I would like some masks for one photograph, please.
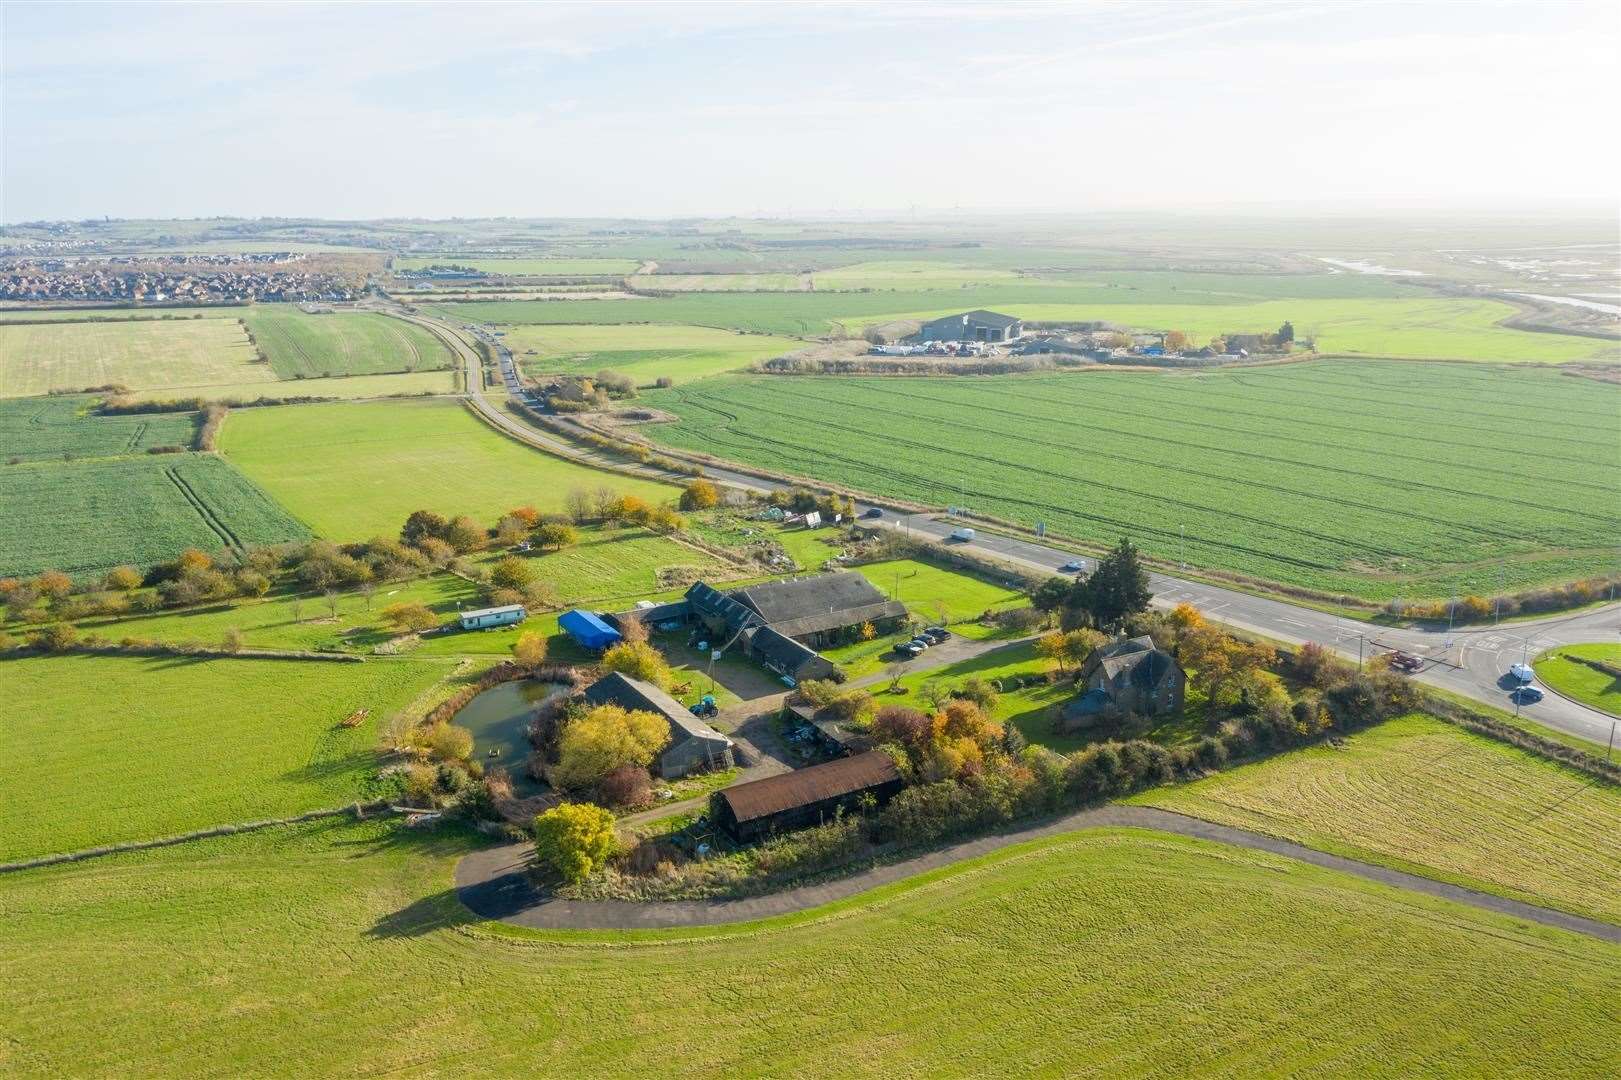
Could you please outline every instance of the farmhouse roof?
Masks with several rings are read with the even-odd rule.
[[[858,755],[723,789],[717,796],[726,802],[737,822],[741,823],[850,794],[898,779],[899,775],[893,760],[886,752],[872,751]]]
[[[701,721],[676,699],[655,685],[617,672],[612,672],[585,689],[582,696],[593,705],[614,704],[628,710],[648,712],[664,717],[671,724],[673,744],[691,738],[730,744],[730,740]]]
[[[865,613],[890,606],[882,594],[862,575],[852,570],[833,573],[813,575],[737,589],[730,596],[759,615],[761,621],[790,636],[851,624],[871,616]],[[786,627],[791,624],[826,622],[833,615],[841,620],[807,629],[791,630]],[[863,613],[859,618],[850,616],[852,612]]]
[[[1151,637],[1141,636],[1099,647],[1088,660],[1088,666],[1095,663],[1100,666],[1107,680],[1112,682],[1122,675],[1126,676],[1133,685],[1146,688],[1155,684],[1175,665],[1175,660],[1170,654],[1156,647]]]
[[[724,620],[730,630],[735,632],[749,626],[759,625],[762,621],[758,613],[743,605],[731,596],[720,592],[704,582],[697,582],[688,589],[686,596],[691,609],[701,614],[707,614]]]

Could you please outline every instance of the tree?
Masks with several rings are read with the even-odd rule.
[[[623,642],[608,649],[602,657],[602,667],[608,671],[613,671],[648,682],[667,690],[673,681],[671,669],[663,657],[650,645],[645,642]]]
[[[447,723],[439,723],[427,732],[423,742],[424,747],[437,760],[449,763],[466,762],[471,756],[474,746],[474,739],[471,731],[466,728]]]
[[[1172,330],[1165,336],[1164,347],[1167,352],[1181,353],[1187,350],[1191,343],[1191,337],[1186,332],[1179,330]]]
[[[239,653],[244,646],[245,642],[244,635],[240,629],[233,627],[227,629],[222,637],[221,646],[222,651],[233,654]]]
[[[107,572],[103,581],[105,588],[112,591],[127,592],[132,591],[141,585],[143,578],[140,572],[135,568],[127,565],[117,567]]]
[[[1093,573],[1083,581],[1077,583],[1074,598],[1104,627],[1116,627],[1129,615],[1146,610],[1152,597],[1146,572],[1141,565],[1137,549],[1125,538],[1102,560]]]
[[[613,813],[591,804],[563,803],[537,816],[532,827],[537,859],[554,870],[567,881],[576,883],[584,880],[607,862],[619,848]]]
[[[507,556],[497,561],[490,571],[489,582],[494,588],[520,590],[530,583],[534,576],[534,571],[526,561],[515,556]]]
[[[582,488],[576,488],[569,491],[565,498],[565,506],[569,515],[573,521],[577,525],[586,523],[591,518],[593,505],[591,494]]]
[[[527,538],[530,527],[524,520],[514,515],[508,514],[499,520],[495,528],[495,538],[502,546],[509,546],[517,544]]]
[[[590,789],[611,771],[626,765],[646,768],[670,738],[669,721],[652,713],[606,704],[591,709],[567,724],[559,740],[557,765],[552,778],[562,788],[575,791]]]
[[[636,612],[632,611],[617,620],[618,626],[622,641],[633,644],[646,643],[649,638],[649,632],[645,620]]]
[[[66,574],[57,570],[46,570],[37,575],[32,582],[33,590],[39,595],[56,600],[71,594],[73,584],[71,578]]]
[[[1050,613],[1064,606],[1069,600],[1074,583],[1069,579],[1055,576],[1047,578],[1032,590],[1030,594],[1032,607],[1044,613]]]
[[[478,550],[486,544],[488,537],[486,531],[471,518],[465,515],[457,518],[448,525],[443,538],[459,555]]]
[[[213,561],[210,556],[200,550],[193,548],[188,548],[177,558],[177,566],[180,572],[207,570],[213,568]]]
[[[1065,660],[1079,668],[1095,649],[1103,645],[1108,640],[1103,634],[1095,630],[1083,627],[1066,632],[1063,636],[1062,653]]]
[[[541,518],[540,512],[530,504],[512,509],[506,517],[515,518],[522,522],[525,528],[532,529],[540,522]]]
[[[403,543],[413,546],[421,546],[422,542],[430,538],[443,540],[448,526],[446,519],[440,515],[426,510],[418,510],[409,515],[401,531],[401,539]]]
[[[652,783],[647,769],[632,765],[625,765],[615,769],[606,774],[598,784],[596,794],[599,801],[608,806],[634,808],[646,806],[652,802]]]
[[[1295,331],[1290,321],[1285,321],[1276,333],[1276,340],[1279,345],[1293,343],[1295,337]]]
[[[71,623],[59,622],[44,630],[36,637],[35,644],[46,651],[55,652],[66,652],[78,644],[78,631]]]
[[[1061,673],[1065,671],[1068,654],[1065,632],[1060,631],[1051,631],[1037,639],[1034,646],[1036,654],[1040,657],[1055,663]]]
[[[401,633],[426,630],[438,625],[438,618],[428,606],[418,601],[404,601],[388,605],[382,611],[383,619]]]
[[[680,498],[679,505],[681,510],[689,511],[713,508],[719,504],[719,493],[714,483],[706,479],[699,478],[687,485]]]
[[[541,547],[559,551],[578,542],[579,532],[574,526],[564,523],[551,522],[540,525],[534,532],[534,539]]]
[[[536,667],[545,661],[548,649],[547,639],[537,632],[528,631],[519,635],[513,647],[514,657],[517,663],[530,668]]]

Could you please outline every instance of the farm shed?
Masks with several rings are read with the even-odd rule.
[[[459,613],[459,623],[463,630],[482,629],[510,625],[521,622],[526,616],[527,612],[523,605],[515,604],[489,608],[470,610]]]
[[[667,780],[680,778],[698,770],[731,767],[735,762],[732,741],[697,718],[677,700],[655,685],[614,672],[587,687],[582,696],[593,705],[614,704],[631,711],[649,712],[666,720],[669,724],[671,740],[661,752],[658,761],[660,775]]]
[[[594,613],[580,609],[574,609],[559,617],[558,624],[574,641],[584,648],[596,651],[607,649],[621,640],[620,633]]]
[[[924,322],[917,336],[922,341],[949,341],[1003,343],[1017,340],[1023,332],[1023,322],[1015,317],[980,309]]]
[[[871,622],[877,626],[904,619],[908,611],[900,602],[888,600],[862,575],[852,570],[833,573],[813,575],[738,589],[729,594],[730,599],[753,613],[759,621],[779,634],[815,648],[836,641],[843,631]]]
[[[819,713],[815,708],[804,704],[795,704],[786,706],[786,713],[801,725],[813,729],[821,749],[831,756],[844,756],[873,749],[873,741],[870,735],[853,729],[850,724],[836,716]]]
[[[798,681],[809,679],[823,679],[831,677],[835,666],[812,649],[768,626],[745,631],[743,637],[747,652],[770,670],[783,675],[787,675]]]
[[[711,795],[710,817],[731,837],[740,842],[756,841],[768,835],[819,824],[832,818],[839,808],[852,809],[869,793],[881,804],[887,802],[903,786],[893,759],[881,750],[869,752],[724,789]]]

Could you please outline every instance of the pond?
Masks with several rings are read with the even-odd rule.
[[[474,738],[474,757],[488,768],[503,767],[508,770],[516,796],[525,797],[545,791],[545,785],[528,777],[525,767],[531,748],[525,733],[527,721],[538,703],[563,689],[563,684],[530,680],[523,680],[499,684],[479,694],[456,714],[453,723],[469,730]]]

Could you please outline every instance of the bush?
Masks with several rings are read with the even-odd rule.
[[[465,762],[470,758],[473,751],[474,741],[472,734],[468,729],[447,723],[437,725],[429,731],[425,740],[425,746],[435,759],[448,763]]]
[[[536,667],[545,661],[548,649],[547,639],[537,632],[527,631],[520,634],[513,647],[515,662],[530,668]]]
[[[651,683],[667,691],[673,680],[671,669],[660,653],[652,646],[645,642],[624,642],[609,649],[603,654],[602,665],[605,670],[616,672]]]
[[[653,794],[650,776],[646,768],[633,765],[624,765],[609,771],[597,784],[597,798],[603,805],[618,808],[639,808],[652,804]]]
[[[651,713],[627,710],[615,705],[601,705],[566,724],[559,739],[558,763],[554,771],[554,782],[562,789],[582,791],[594,788],[609,772],[626,765],[646,768],[670,738],[668,721]]]
[[[693,481],[684,489],[679,501],[679,508],[685,511],[702,510],[712,508],[719,504],[719,492],[713,482],[701,478]]]
[[[563,803],[537,816],[532,827],[537,859],[554,870],[566,881],[576,883],[584,880],[601,867],[616,853],[619,847],[612,814],[602,808],[586,804]]]
[[[498,589],[521,590],[531,582],[534,576],[534,571],[526,561],[515,556],[507,556],[497,561],[491,569],[489,576],[490,585]]]
[[[77,645],[79,640],[79,633],[71,623],[59,622],[41,631],[35,638],[36,646],[48,652],[65,652]]]

